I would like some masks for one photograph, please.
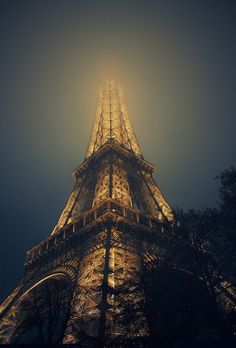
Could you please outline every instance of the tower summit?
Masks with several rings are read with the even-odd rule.
[[[5,343],[48,343],[49,336],[52,343],[98,342],[102,345],[116,341],[124,337],[131,340],[148,335],[149,331],[143,308],[144,295],[140,278],[140,273],[143,267],[150,267],[159,254],[155,236],[162,230],[164,225],[173,220],[173,213],[153,178],[154,166],[144,159],[131,123],[120,83],[112,77],[106,77],[102,82],[98,97],[96,112],[85,159],[81,165],[73,171],[76,182],[65,207],[56,225],[48,239],[28,251],[25,266],[25,276],[0,307],[0,342]],[[52,309],[57,313],[57,319],[48,332]],[[62,299],[58,310],[56,305],[55,296]],[[46,302],[50,298],[54,299],[49,307]],[[133,314],[127,320],[127,313]],[[32,310],[32,303],[36,304]]]
[[[136,208],[141,212],[155,217],[161,220],[166,219],[170,221],[174,218],[169,206],[153,179],[152,174],[154,166],[144,160],[133,128],[131,123],[122,88],[119,82],[111,77],[107,77],[102,82],[98,96],[97,105],[93,126],[84,162],[73,173],[77,180],[75,187],[61,216],[53,231],[53,234],[65,225],[66,223],[71,222],[73,216],[77,216],[79,211],[83,211],[96,205],[107,198],[113,199],[128,207],[132,207]],[[83,169],[98,160],[99,164],[101,156],[105,152],[113,153],[119,154],[119,158],[126,156],[127,162],[125,168],[116,162],[112,163],[112,156],[110,156],[96,173],[98,176],[91,187],[91,176],[94,180],[94,172],[89,174]],[[129,169],[134,163],[138,163],[143,166],[139,168],[138,175],[131,174]],[[88,189],[88,185],[91,188],[90,193],[83,194],[85,187]],[[85,182],[89,180],[89,185]]]
[[[127,107],[124,98],[122,87],[118,81],[108,77],[103,80],[98,97],[97,106],[93,127],[86,155],[87,158],[101,148],[106,142],[113,141],[125,148],[132,151],[137,155],[141,155],[141,151],[129,117]]]

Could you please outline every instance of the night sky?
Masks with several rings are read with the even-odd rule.
[[[236,120],[235,114],[236,46],[236,1],[199,0],[173,1],[164,0],[158,1],[82,1],[76,0],[36,1],[22,1],[0,0],[0,23],[1,51],[0,56],[1,182],[0,298],[4,299],[22,277],[26,250],[48,237],[71,191],[74,181],[71,175],[72,170],[83,161],[91,129],[101,72],[111,58],[115,60],[121,74],[130,115],[145,159],[156,165],[155,179],[172,207],[195,208],[213,207],[217,205],[217,194],[218,184],[213,178],[225,169],[235,164],[236,142],[235,132]]]

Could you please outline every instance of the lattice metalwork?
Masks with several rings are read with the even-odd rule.
[[[97,205],[98,204],[104,200],[109,197],[110,193],[109,194],[110,178],[110,169],[111,171],[110,164],[108,163],[106,163],[101,169],[99,173],[97,178],[97,182],[95,190],[93,206]]]
[[[127,175],[123,168],[116,165],[108,162],[100,169],[97,179],[97,182],[94,195],[94,199],[93,206],[97,205],[103,201],[110,197],[111,198],[121,203],[125,206],[130,207],[132,203]]]
[[[100,248],[99,249],[91,252],[82,259],[78,276],[78,281],[70,319],[63,343],[73,344],[79,342],[82,331],[88,336],[95,337],[98,335],[100,311],[99,306],[101,299],[101,286],[103,278],[105,248]]]
[[[108,283],[111,289],[108,299],[109,308],[107,312],[107,334],[114,337],[124,336],[132,338],[140,336],[144,336],[148,334],[148,329],[145,317],[141,307],[144,300],[139,277],[140,271],[140,257],[135,253],[121,248],[113,247],[110,251],[110,272],[108,280]],[[115,235],[120,232],[114,231]]]
[[[156,203],[159,207],[162,212],[164,217],[168,219],[168,221],[172,221],[174,217],[170,207],[162,194],[160,190],[155,182],[153,178],[150,174],[143,172],[144,177],[147,184],[151,192]]]
[[[18,286],[14,289],[14,290],[5,300],[1,305],[0,308],[0,315],[10,303],[17,295],[21,287],[21,285],[20,285]]]
[[[11,343],[11,340],[15,332],[16,327],[16,323],[19,322],[19,316],[20,318],[19,310],[18,306],[16,304],[12,306],[11,310],[7,315],[3,317],[0,328],[0,342],[4,344],[8,344]]]
[[[121,168],[116,165],[112,165],[112,199],[113,199],[121,203],[125,206],[129,207],[132,206],[132,202],[130,193],[129,184],[126,172]]]
[[[98,151],[100,147],[110,140],[114,141],[128,149],[132,150],[136,155],[141,155],[141,151],[136,138],[128,113],[127,107],[124,98],[122,88],[118,82],[111,78],[108,78],[103,81],[98,98],[96,112],[92,132],[87,151],[86,158]]]
[[[131,339],[148,335],[148,329],[143,309],[144,295],[139,276],[143,264],[151,265],[157,258],[158,249],[154,245],[153,235],[160,230],[161,222],[174,219],[171,210],[152,177],[154,166],[144,160],[131,123],[120,84],[112,78],[108,78],[103,81],[100,92],[92,132],[84,162],[72,173],[76,178],[76,183],[67,203],[50,237],[39,245],[28,252],[26,267],[26,274],[38,274],[37,279],[33,277],[25,277],[23,281],[26,290],[48,275],[48,271],[56,271],[60,265],[76,259],[77,270],[74,274],[75,289],[70,306],[70,314],[62,343],[73,343],[82,342],[84,338],[98,339],[105,344],[124,336]],[[12,342],[11,327],[21,322],[14,298],[19,289],[11,295],[2,308],[6,313],[0,326],[0,342]]]
[[[144,299],[139,277],[141,264],[140,257],[137,253],[138,244],[136,239],[125,238],[122,232],[112,227],[113,229],[101,232],[88,247],[92,251],[85,255],[81,262],[78,278],[77,290],[74,297],[72,310],[65,337],[63,343],[73,344],[79,342],[82,334],[91,337],[98,337],[101,324],[101,307],[105,308],[104,326],[106,335],[108,339],[121,336],[134,337],[147,335],[148,331],[146,320],[141,305]],[[96,246],[98,240],[100,247],[94,250],[92,246]],[[104,262],[107,258],[108,263]]]
[[[145,168],[140,168],[139,161],[143,158],[132,126],[129,117],[121,86],[118,82],[111,78],[108,78],[103,81],[99,95],[96,113],[93,128],[84,163],[76,170],[76,175],[77,182],[61,215],[52,233],[54,234],[66,225],[79,217],[81,213],[99,204],[103,201],[110,197],[128,207],[135,207],[143,213],[154,217],[160,220],[173,220],[173,214],[168,204],[154,180],[151,173]],[[114,153],[116,146],[121,146],[126,152],[126,158],[122,158],[121,154]],[[105,152],[101,155],[102,150],[106,144],[112,144],[110,150]],[[133,163],[130,164],[131,158]]]
[[[71,222],[71,214],[72,210],[78,203],[78,202],[77,198],[81,189],[81,186],[84,179],[85,175],[82,175],[77,181],[72,192],[64,209],[57,223],[52,232],[52,236],[55,233],[66,224]]]

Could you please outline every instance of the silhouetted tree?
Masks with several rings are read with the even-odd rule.
[[[217,208],[210,208],[202,210],[190,210],[186,212],[175,210],[175,225],[171,227],[166,226],[165,231],[159,241],[164,253],[152,270],[146,270],[142,275],[146,298],[146,313],[150,329],[150,346],[159,345],[165,347],[171,347],[178,341],[189,339],[193,340],[200,339],[234,337],[236,329],[236,316],[235,312],[236,296],[235,288],[230,287],[230,283],[235,283],[236,256],[236,170],[232,167],[225,171],[217,178],[220,182],[219,194],[220,200]]]
[[[15,339],[15,343],[34,343],[49,344],[61,342],[65,329],[68,318],[70,308],[69,304],[72,294],[72,290],[70,285],[67,281],[54,279],[46,281],[32,290],[25,296],[20,305],[21,320],[19,321]]]

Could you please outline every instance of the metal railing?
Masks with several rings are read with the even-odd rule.
[[[42,242],[38,245],[29,250],[27,253],[26,263],[43,253],[50,249],[54,246],[69,238],[69,236],[80,231],[82,228],[91,223],[101,216],[108,212],[110,212],[114,214],[122,217],[127,220],[144,226],[149,229],[159,229],[161,221],[145,215],[141,214],[138,210],[126,207],[116,202],[111,199],[108,199],[99,205],[82,214],[76,219],[75,219],[70,223],[65,226],[55,234],[51,236],[45,241]]]

